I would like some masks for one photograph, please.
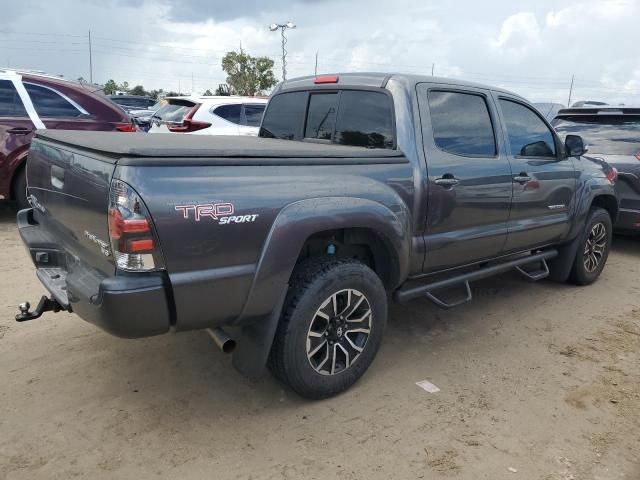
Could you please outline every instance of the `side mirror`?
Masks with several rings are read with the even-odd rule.
[[[565,146],[567,155],[572,156],[580,156],[584,154],[587,150],[584,144],[582,137],[575,135],[567,135],[565,141]]]

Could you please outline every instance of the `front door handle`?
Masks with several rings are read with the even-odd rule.
[[[27,135],[32,133],[33,129],[26,128],[22,127],[15,127],[8,130],[7,129],[7,133],[13,134],[16,135]]]
[[[532,177],[530,176],[525,172],[521,172],[520,174],[513,177],[513,181],[522,184],[524,184],[532,180]]]
[[[456,179],[453,175],[449,174],[445,174],[443,177],[435,179],[434,182],[437,185],[445,187],[452,187],[460,183],[460,180]]]

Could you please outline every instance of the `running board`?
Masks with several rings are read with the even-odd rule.
[[[400,304],[419,297],[426,296],[438,306],[447,309],[470,301],[472,297],[469,282],[481,279],[514,269],[514,268],[530,280],[535,281],[544,278],[549,275],[549,269],[546,261],[559,255],[557,250],[553,249],[540,252],[498,264],[485,267],[452,277],[430,283],[399,289],[394,292],[394,300]],[[465,284],[467,292],[466,298],[453,302],[446,302],[436,296],[434,292],[460,284]],[[542,262],[543,270],[532,272],[526,270],[521,267],[538,262]]]
[[[524,269],[524,265],[522,266],[516,266],[515,269],[524,276],[524,277],[533,282],[543,279],[549,276],[550,272],[549,268],[547,264],[546,259],[542,259],[540,263],[542,268],[539,270],[532,271]]]

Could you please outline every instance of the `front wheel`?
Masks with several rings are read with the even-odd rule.
[[[596,281],[600,275],[606,263],[610,249],[613,231],[611,217],[607,211],[599,207],[594,207],[590,211],[581,236],[570,278],[572,282],[578,285],[587,285]]]
[[[385,289],[380,279],[369,267],[355,260],[342,260],[330,258],[321,258],[304,261],[292,275],[289,292],[269,357],[269,366],[274,375],[303,397],[314,399],[330,397],[347,389],[361,377],[371,364],[380,345],[387,318],[387,301]]]

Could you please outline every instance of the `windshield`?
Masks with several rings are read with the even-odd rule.
[[[634,155],[640,152],[640,115],[615,116],[605,115],[576,116],[558,117],[553,120],[552,124],[558,133],[562,135],[572,134],[581,136],[588,147],[590,153],[629,155]]]

